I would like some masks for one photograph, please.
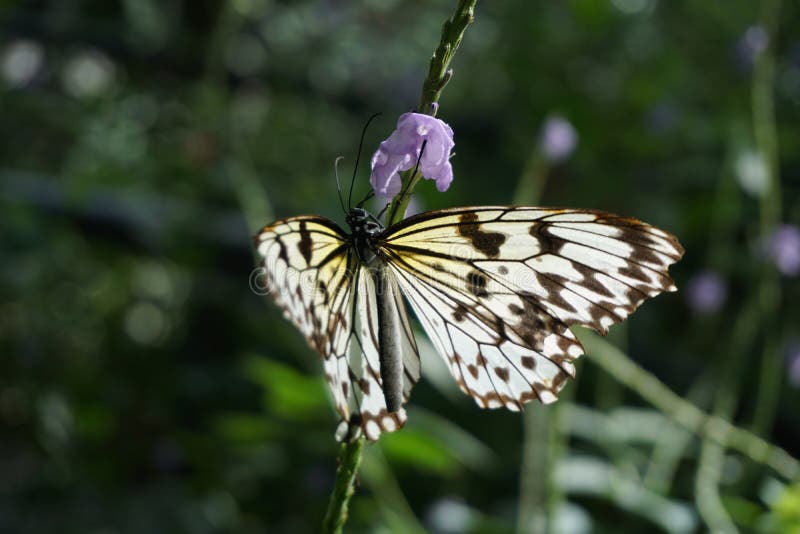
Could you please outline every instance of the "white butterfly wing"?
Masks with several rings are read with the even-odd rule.
[[[356,257],[344,233],[335,223],[322,217],[302,216],[282,220],[265,227],[255,238],[269,292],[289,320],[301,331],[310,346],[320,354],[324,362],[325,377],[344,425],[340,425],[338,436],[363,434],[375,441],[383,430],[389,432],[400,428],[405,422],[405,411],[388,414],[382,392],[378,361],[376,300],[374,284]],[[419,377],[419,357],[403,301],[396,291],[396,304],[402,327],[401,337],[404,357],[404,401],[408,399],[410,389]]]
[[[380,247],[429,337],[448,364],[460,387],[482,406],[516,408],[533,397],[551,403],[574,369],[572,361],[584,351],[567,327],[574,325],[587,326],[605,334],[609,326],[626,318],[647,298],[675,288],[666,269],[684,253],[674,236],[639,221],[596,211],[535,208],[481,207],[435,211],[414,216],[388,229]]]

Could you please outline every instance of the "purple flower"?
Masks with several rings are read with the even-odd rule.
[[[578,135],[571,123],[561,116],[552,116],[547,118],[542,128],[540,135],[540,148],[546,159],[552,162],[559,162],[566,159],[571,155],[578,143]]]
[[[713,271],[703,271],[693,276],[689,281],[687,287],[687,298],[689,306],[692,310],[699,314],[711,314],[716,312],[721,308],[725,301],[727,296],[727,288],[724,281],[720,275]]]
[[[415,113],[405,113],[398,119],[397,128],[379,147],[372,157],[370,180],[376,195],[392,198],[400,192],[401,180],[399,173],[413,168],[419,158],[423,142],[426,142],[420,161],[420,170],[424,178],[435,180],[437,189],[441,192],[447,190],[453,178],[452,168],[449,160],[451,151],[454,146],[453,131],[446,123],[432,116]]]
[[[787,276],[795,276],[800,274],[800,229],[796,226],[784,224],[777,227],[770,237],[768,243],[768,252],[779,271]]]
[[[787,360],[789,375],[789,382],[796,387],[800,387],[800,342],[795,341],[789,345],[787,352]]]

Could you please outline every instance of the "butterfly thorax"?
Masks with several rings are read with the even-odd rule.
[[[367,211],[361,208],[352,208],[346,219],[351,231],[350,239],[359,258],[364,264],[368,265],[372,264],[378,255],[376,243],[377,237],[383,233],[384,228],[378,219]]]

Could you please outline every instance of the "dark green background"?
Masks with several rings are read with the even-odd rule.
[[[338,445],[332,439],[336,422],[316,356],[271,303],[250,291],[253,232],[276,217],[317,213],[344,222],[334,194],[333,160],[344,154],[343,174],[351,171],[361,127],[372,112],[384,112],[367,134],[366,157],[392,131],[397,115],[414,108],[443,20],[451,14],[455,1],[79,0],[0,1],[0,133],[0,532],[127,533],[295,532],[317,529],[333,480]],[[611,340],[676,391],[708,410],[721,387],[734,396],[736,421],[747,428],[759,409],[760,387],[779,395],[774,420],[763,436],[800,456],[800,396],[789,380],[787,354],[799,335],[798,278],[779,278],[780,293],[768,295],[777,312],[761,321],[733,382],[721,382],[733,327],[757,278],[768,268],[759,202],[737,184],[737,161],[755,150],[751,96],[753,67],[742,38],[758,19],[756,1],[621,0],[481,1],[454,64],[455,75],[443,94],[439,116],[455,130],[455,181],[443,195],[427,181],[418,188],[417,202],[427,209],[473,204],[510,203],[522,176],[546,179],[542,204],[603,209],[637,217],[677,234],[688,253],[672,271],[679,288],[704,269],[720,273],[728,297],[718,313],[692,313],[685,291],[658,297],[612,333]],[[368,450],[349,525],[354,532],[410,531],[416,520],[430,530],[514,531],[523,439],[521,415],[480,409],[445,378],[421,381],[412,395],[407,428]],[[800,11],[795,2],[783,2],[775,48],[774,98],[779,140],[783,221],[800,224]],[[575,430],[561,458],[589,457],[638,481],[655,442],[674,432],[671,426],[644,426],[641,437],[589,438]],[[744,529],[767,525],[765,491],[775,474],[733,453],[723,469],[723,503]],[[589,491],[594,474],[582,472],[563,516],[601,531],[653,529],[654,523],[610,493]],[[647,405],[593,365],[590,353],[579,366],[579,381],[566,387],[575,405],[591,414],[614,413],[626,421],[625,405],[660,421]],[[681,450],[673,485],[662,494],[689,515],[683,531],[703,528],[694,506],[698,443]],[[552,113],[569,118],[580,138],[571,159],[547,166],[538,154],[539,128]],[[18,81],[9,56],[40,58],[30,77]],[[368,164],[361,163],[356,189],[359,197],[368,191]],[[759,386],[763,358],[771,358],[777,369]]]

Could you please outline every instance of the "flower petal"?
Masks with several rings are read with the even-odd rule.
[[[435,180],[438,191],[446,191],[453,179],[452,167],[449,162],[450,155],[454,145],[452,129],[441,120],[431,116],[415,113],[405,113],[399,117],[395,131],[380,146],[373,156],[371,165],[372,171],[370,180],[376,194],[392,197],[399,193],[401,186],[401,179],[398,173],[412,168],[419,159],[421,173],[425,179]]]

